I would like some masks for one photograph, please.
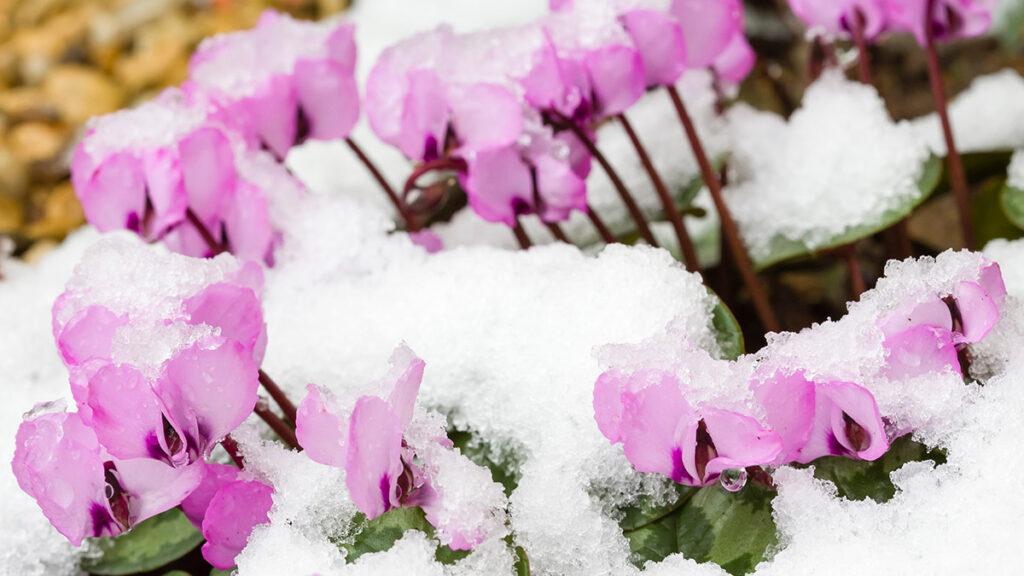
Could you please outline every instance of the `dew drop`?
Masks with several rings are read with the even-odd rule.
[[[748,475],[745,469],[727,469],[722,472],[720,476],[720,481],[722,488],[731,493],[736,493],[743,489],[748,480]]]

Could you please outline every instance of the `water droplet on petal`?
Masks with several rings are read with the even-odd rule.
[[[727,491],[733,493],[740,492],[747,482],[748,475],[745,469],[727,469],[722,472],[720,476],[720,482],[722,487]]]

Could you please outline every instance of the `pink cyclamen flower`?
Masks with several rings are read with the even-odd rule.
[[[202,462],[198,465],[203,469],[202,479],[195,489],[181,502],[181,510],[193,525],[200,529],[211,501],[221,488],[238,480],[241,470],[235,466],[208,462]]]
[[[782,439],[782,450],[778,463],[796,462],[807,463],[823,456],[843,456],[870,461],[875,460],[888,452],[889,444],[883,421],[873,395],[863,387],[852,383],[837,381],[816,381],[808,379],[803,372],[798,371],[791,374],[775,373],[756,379],[752,385],[755,396],[764,408],[767,423]]]
[[[687,400],[675,374],[658,370],[643,370],[628,374],[615,370],[602,373],[595,385],[594,394],[595,418],[602,433],[613,443],[622,443],[627,458],[638,471],[661,474],[678,483],[691,486],[703,486],[716,482],[724,471],[733,470],[773,463],[780,454],[783,446],[778,434],[763,427],[757,420],[736,412],[707,406],[695,407]]]
[[[347,137],[359,116],[359,96],[355,76],[356,49],[353,24],[336,21],[319,23],[300,21],[272,10],[266,10],[254,28],[244,31],[218,35],[203,41],[190,61],[190,89],[203,91],[219,110],[217,117],[245,134],[251,142],[267,148],[279,159],[283,159],[291,147],[308,139],[338,139]]]
[[[128,530],[140,522],[178,505],[200,482],[203,470],[197,465],[176,468],[148,458],[122,460],[110,456],[100,444],[95,434],[77,414],[60,412],[28,417],[18,428],[12,468],[21,489],[34,498],[52,525],[74,545],[79,546],[85,537],[115,536]]]
[[[927,44],[927,28],[930,22],[933,28],[936,42],[979,36],[987,32],[992,23],[992,14],[996,8],[995,0],[883,0],[888,19],[894,28],[899,28],[911,32],[922,46]]]
[[[887,356],[885,372],[890,378],[912,377],[949,368],[959,374],[964,371],[960,357],[966,347],[983,340],[999,320],[1007,291],[998,264],[990,261],[980,268],[977,280],[960,281],[948,296],[942,297],[936,295],[921,301],[903,306],[881,320],[879,325],[885,337],[884,346]]]
[[[210,500],[202,524],[202,533],[206,540],[202,548],[203,557],[214,567],[223,570],[227,570],[235,566],[237,555],[244,549],[253,530],[257,526],[269,522],[269,512],[273,504],[273,488],[259,481],[253,480],[245,481],[239,480],[227,483],[220,487]]]
[[[875,39],[886,27],[886,11],[882,0],[789,0],[790,9],[815,33],[820,33],[830,37],[848,37],[853,35],[858,16],[863,19],[864,34],[867,39]]]
[[[295,196],[302,186],[268,155],[249,149],[223,125],[209,120],[205,103],[191,102],[177,89],[168,89],[155,99],[136,108],[92,119],[72,158],[72,181],[88,221],[101,231],[128,229],[151,241],[161,240],[174,250],[192,256],[212,256],[211,240],[244,258],[269,262],[277,235],[271,223],[268,193]],[[213,238],[205,238],[195,222],[200,223]]]

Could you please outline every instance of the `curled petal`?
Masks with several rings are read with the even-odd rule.
[[[370,519],[375,518],[398,504],[397,483],[403,471],[402,455],[402,430],[399,420],[386,402],[376,397],[366,396],[360,398],[356,403],[350,419],[345,465],[346,475],[345,481],[352,499],[358,509]]]
[[[875,398],[870,392],[861,386],[844,382],[829,382],[819,385],[819,393],[826,395],[833,405],[830,415],[832,430],[837,441],[847,450],[863,460],[873,461],[885,454],[890,446]]]
[[[702,481],[706,483],[717,479],[721,472],[728,469],[741,469],[751,466],[758,466],[773,463],[781,455],[783,447],[780,435],[763,427],[759,422],[748,416],[731,411],[712,408],[703,408],[701,414],[718,455],[709,461]]]
[[[202,468],[202,479],[198,485],[181,503],[181,508],[185,515],[197,528],[201,529],[203,520],[211,500],[220,488],[238,479],[239,471],[237,467],[230,465],[202,462],[196,464]]]
[[[237,481],[224,485],[211,499],[202,523],[202,532],[206,542],[202,548],[203,557],[216,568],[226,571],[235,565],[235,558],[244,548],[254,528],[259,525],[269,522],[269,512],[273,504],[273,489],[259,481]]]
[[[167,446],[164,419],[161,403],[144,376],[129,365],[107,365],[92,375],[87,386],[87,404],[92,414],[90,422],[100,442],[112,456],[123,459],[138,458],[173,459],[183,453],[184,445]],[[178,430],[170,436],[181,438]]]
[[[212,127],[201,127],[180,141],[179,146],[180,164],[185,190],[189,200],[189,207],[209,226],[209,221],[215,221],[221,218],[225,207],[236,185],[237,177],[231,143],[220,129]]]
[[[334,61],[302,60],[295,64],[295,83],[300,108],[310,122],[310,138],[322,140],[347,138],[359,115],[359,100],[358,89],[352,71],[345,66]]]
[[[620,15],[623,24],[641,55],[644,67],[647,86],[669,85],[674,84],[684,72],[686,61],[686,49],[681,26],[677,20],[664,12],[655,10],[635,9]]]
[[[319,463],[340,468],[344,466],[348,431],[348,423],[345,419],[320,391],[315,385],[308,385],[307,394],[298,407],[296,426],[296,435],[299,443],[310,458]]]
[[[644,68],[640,53],[631,47],[622,45],[611,45],[591,51],[586,56],[584,61],[590,78],[596,103],[595,107],[602,115],[611,116],[624,112],[645,93],[646,83]]]
[[[698,484],[692,465],[684,469],[683,446],[693,445],[699,418],[697,412],[683,397],[675,377],[667,373],[661,373],[658,381],[636,392],[624,391],[621,398],[623,407],[620,432],[626,457],[638,471],[658,473],[667,476],[677,483]]]
[[[403,342],[393,353],[390,360],[390,368],[384,384],[391,388],[388,398],[388,402],[393,412],[397,417],[402,428],[408,426],[412,419],[416,401],[426,364]]]

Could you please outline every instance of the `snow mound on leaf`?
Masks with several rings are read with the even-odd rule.
[[[798,242],[813,250],[857,226],[880,223],[885,213],[913,202],[920,194],[918,183],[928,152],[907,123],[894,123],[875,89],[844,79],[839,73],[829,72],[811,86],[805,95],[803,105],[787,122],[777,115],[738,105],[729,112],[733,142],[726,200],[756,261],[769,258],[776,238]]]

